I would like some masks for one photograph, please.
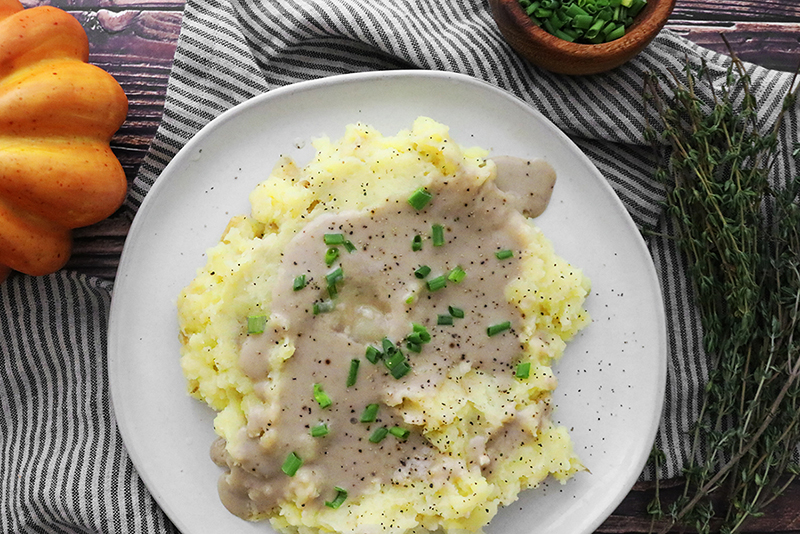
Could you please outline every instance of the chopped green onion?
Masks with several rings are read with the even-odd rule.
[[[562,0],[558,1],[542,0],[519,0],[520,7],[530,19],[532,23],[549,33],[567,41],[588,44],[594,44],[613,41],[625,35],[628,27],[633,24],[635,18],[647,4],[646,0]]]
[[[426,265],[422,265],[414,271],[414,274],[416,278],[421,279],[425,278],[431,272],[431,268],[430,267]]]
[[[329,434],[329,428],[326,423],[323,422],[315,426],[310,429],[310,435],[313,437],[323,437]]]
[[[313,394],[314,398],[319,405],[323,409],[328,408],[332,403],[332,401],[322,388],[321,384],[315,383],[313,386]]]
[[[487,333],[490,337],[498,334],[510,329],[511,325],[510,321],[506,321],[504,322],[489,326],[487,329]]]
[[[263,333],[267,322],[267,315],[255,315],[247,317],[247,334],[258,334]]]
[[[339,249],[332,247],[326,251],[325,258],[325,262],[327,266],[331,266],[336,260],[339,256]]]
[[[617,39],[621,37],[625,34],[625,25],[620,24],[611,31],[606,34],[606,41],[612,41]]]
[[[422,345],[421,344],[423,343],[421,334],[419,332],[413,331],[412,333],[407,336],[405,338],[407,342],[409,342]]]
[[[364,410],[360,418],[360,422],[367,423],[374,422],[376,418],[379,408],[379,404],[368,404]]]
[[[422,350],[422,344],[407,340],[406,342],[406,346],[409,351],[416,353],[420,353]]]
[[[436,291],[445,287],[446,287],[446,277],[443,275],[434,278],[427,281],[427,286],[428,290],[432,291]]]
[[[411,367],[404,359],[401,363],[391,368],[390,372],[395,379],[400,379],[411,371]]]
[[[453,320],[453,316],[449,315],[441,315],[441,314],[437,316],[437,325],[452,325],[454,324]]]
[[[298,291],[302,289],[306,286],[306,275],[300,275],[296,277],[295,276],[293,283],[293,289],[294,291]]]
[[[395,348],[395,352],[391,353],[387,352],[387,358],[384,359],[384,363],[387,368],[395,379],[403,378],[411,369],[403,353],[399,350]]]
[[[340,266],[326,275],[326,280],[329,286],[330,285],[334,284],[343,279],[343,270],[341,266]]]
[[[513,257],[513,251],[509,249],[505,249],[499,251],[495,253],[495,255],[498,260],[502,260],[507,259]]]
[[[347,491],[342,488],[337,486],[335,487],[336,495],[333,501],[325,501],[325,506],[335,509],[338,509],[344,502],[347,498],[348,494]]]
[[[401,440],[406,440],[409,436],[411,432],[407,429],[401,427],[395,426],[389,429],[389,433]]]
[[[287,476],[293,477],[296,473],[298,469],[302,466],[303,462],[301,458],[294,452],[291,452],[287,457],[282,465],[282,470]]]
[[[422,343],[427,343],[431,341],[431,335],[423,325],[416,323],[412,323],[412,332],[418,334]]]
[[[384,337],[381,342],[383,351],[386,355],[390,355],[394,353],[397,349],[395,344],[388,338]]]
[[[324,234],[323,238],[325,245],[341,245],[345,243],[345,236],[341,233],[333,233],[329,234]]]
[[[457,283],[461,282],[466,276],[466,272],[459,266],[452,269],[448,275],[448,280],[452,282]]]
[[[349,387],[353,386],[356,382],[359,368],[360,364],[360,360],[355,358],[351,360],[348,376],[346,382],[346,386]]]
[[[336,284],[344,278],[342,266],[337,267],[337,268],[326,275],[327,289],[330,298],[333,298],[337,296],[338,292]]]
[[[373,431],[368,440],[372,443],[378,443],[382,441],[387,435],[390,431],[385,427],[379,427]]]
[[[409,204],[417,210],[421,210],[432,200],[432,195],[428,191],[421,187],[412,193],[412,194],[408,199]]]
[[[371,363],[375,364],[382,356],[382,352],[371,345],[366,347],[365,355],[366,359]]]
[[[418,251],[422,250],[422,236],[420,235],[415,235],[412,240],[412,246],[411,244],[412,251]]]
[[[346,249],[348,253],[352,253],[356,251],[357,247],[349,240],[345,240],[343,244],[344,248]]]
[[[515,374],[516,378],[521,379],[527,379],[530,374],[531,362],[522,362],[517,365]]]
[[[448,306],[448,311],[452,317],[459,318],[464,318],[465,315],[463,309],[456,307],[452,306]]]
[[[315,302],[312,306],[312,311],[315,316],[322,313],[326,313],[331,311],[336,307],[332,300],[324,300],[326,301]]]
[[[397,350],[389,357],[384,359],[384,363],[387,368],[391,369],[405,361],[405,356],[401,351]]]
[[[433,246],[442,246],[445,244],[444,235],[444,227],[439,224],[432,224],[432,240]]]

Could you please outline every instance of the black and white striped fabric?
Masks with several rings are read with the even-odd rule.
[[[680,72],[687,59],[695,65],[705,60],[715,81],[723,80],[728,59],[664,31],[639,57],[610,73],[584,78],[559,76],[534,68],[508,48],[494,24],[486,0],[455,0],[444,2],[417,0],[276,0],[189,0],[170,80],[162,124],[129,195],[125,208],[132,217],[169,159],[204,125],[230,107],[275,87],[335,74],[372,70],[410,68],[455,71],[477,77],[521,97],[559,126],[586,152],[620,196],[638,227],[669,236],[674,230],[660,208],[664,190],[652,181],[652,160],[641,134],[646,121],[640,93],[645,73]],[[106,328],[112,283],[68,272],[36,279],[16,274],[0,287],[0,522],[2,533],[151,533],[176,532],[135,473],[115,426],[106,377]],[[666,407],[657,442],[668,456],[661,477],[678,476],[689,450],[683,433],[695,418],[707,365],[684,261],[668,238],[652,237],[648,242],[662,283],[668,320],[669,363]],[[765,129],[774,121],[791,75],[748,65],[753,91],[761,104]],[[788,148],[798,137],[798,110],[786,119],[781,141]],[[788,154],[776,162],[776,175],[789,177],[798,171]]]

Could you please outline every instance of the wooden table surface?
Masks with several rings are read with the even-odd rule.
[[[46,2],[69,11],[84,25],[91,42],[91,61],[111,73],[121,84],[131,101],[128,119],[113,139],[112,146],[123,165],[130,181],[134,177],[160,121],[168,77],[181,23],[184,0],[24,0],[26,8]],[[800,0],[679,0],[667,27],[703,46],[722,52],[727,51],[719,34],[724,34],[742,59],[778,70],[795,71],[800,61]],[[104,222],[75,231],[75,249],[67,268],[113,280],[129,223],[124,216],[113,216]],[[637,485],[597,533],[648,533],[650,521],[644,510],[653,493],[651,488]],[[800,534],[800,483],[795,483],[785,496],[774,502],[765,516],[752,522],[747,533],[779,532]]]

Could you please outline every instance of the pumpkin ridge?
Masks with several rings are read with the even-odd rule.
[[[18,271],[37,276],[54,272],[62,267],[69,259],[72,242],[69,230],[29,214],[15,210],[0,197],[0,227],[4,229],[0,234],[0,266],[6,266]]]
[[[6,135],[35,136],[58,135],[62,136],[87,134],[108,141],[127,117],[127,98],[118,83],[108,73],[93,65],[72,60],[57,59],[38,63],[0,81],[0,132]]]
[[[84,62],[88,61],[89,50],[88,37],[77,19],[62,10],[48,6],[40,6],[15,13],[0,22],[0,78],[22,67],[36,63],[46,58],[67,57]]]
[[[4,146],[0,137],[0,175],[4,178],[0,183],[0,196],[17,209],[24,209],[41,217],[68,228],[78,228],[99,222],[114,213],[122,203],[127,192],[127,180],[121,165],[107,144],[93,139],[87,139],[82,142],[71,142],[71,150],[64,150],[64,141],[51,140],[34,144]]]

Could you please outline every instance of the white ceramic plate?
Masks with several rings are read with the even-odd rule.
[[[231,109],[200,131],[170,163],[142,204],[130,230],[120,264],[113,297],[109,341],[109,369],[113,404],[122,436],[135,465],[151,493],[183,534],[272,532],[268,523],[252,524],[233,516],[221,505],[216,491],[220,469],[209,460],[214,412],[186,394],[180,367],[175,303],[177,295],[205,262],[204,250],[216,243],[231,216],[249,212],[248,193],[266,176],[280,154],[289,154],[304,164],[311,156],[310,140],[321,135],[340,138],[346,124],[361,121],[388,135],[409,127],[417,116],[426,115],[451,127],[451,134],[459,144],[487,148],[492,154],[547,159],[559,174],[550,207],[537,222],[562,256],[579,267],[592,279],[593,289],[587,305],[594,322],[572,341],[556,370],[560,381],[555,419],[570,428],[578,452],[591,474],[582,472],[564,486],[554,482],[523,493],[517,502],[498,513],[486,533],[591,533],[611,513],[634,484],[649,454],[661,413],[666,375],[665,325],[662,300],[652,261],[638,232],[618,198],[593,165],[565,135],[527,104],[499,89],[466,76],[430,71],[391,71],[338,76],[279,88]]]

